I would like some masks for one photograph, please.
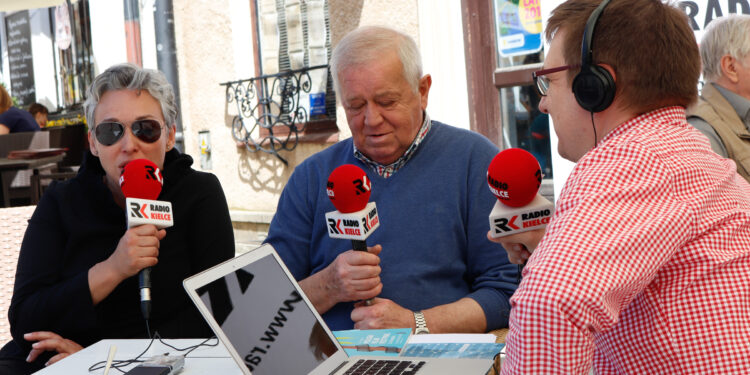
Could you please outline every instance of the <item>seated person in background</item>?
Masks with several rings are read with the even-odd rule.
[[[48,109],[43,105],[39,103],[34,103],[29,106],[29,112],[34,118],[38,125],[43,128],[47,125],[48,119]]]
[[[207,337],[213,334],[182,288],[182,280],[234,256],[233,231],[223,190],[214,175],[193,170],[191,157],[174,149],[176,105],[172,88],[160,72],[143,69],[131,64],[115,65],[97,76],[88,91],[84,111],[91,128],[89,135],[90,149],[77,176],[71,180],[50,184],[31,218],[21,247],[9,317],[13,340],[0,350],[0,374],[29,373],[43,368],[47,361],[54,362],[103,338],[145,338],[150,336],[140,310],[138,272],[145,267],[152,267],[152,309],[149,327],[164,337]],[[172,202],[174,226],[161,231],[151,224],[126,229],[125,200],[118,181],[125,164],[141,157],[153,161],[163,173],[164,186],[157,200]]]
[[[20,132],[39,131],[40,127],[30,113],[24,110],[14,107],[11,97],[4,87],[5,86],[0,85],[0,134],[4,134]]]
[[[750,15],[740,15],[733,14],[713,20],[705,30],[700,45],[700,50],[703,66],[703,76],[707,82],[703,87],[698,103],[688,108],[688,122],[708,137],[712,147],[717,154],[734,160],[741,176],[750,181]]]
[[[737,172],[732,162],[713,153],[707,140],[686,121],[685,108],[696,100],[700,63],[698,47],[685,13],[674,5],[653,0],[610,0],[596,22],[591,17],[600,0],[570,0],[558,6],[550,16],[545,34],[550,43],[542,70],[534,76],[542,95],[540,109],[551,116],[557,134],[559,155],[576,163],[556,202],[556,210],[546,230],[523,233],[498,239],[507,249],[513,262],[520,263],[528,257],[521,284],[513,297],[506,355],[501,374],[588,374],[592,365],[599,374],[706,374],[747,373],[750,368],[750,287],[750,186]],[[590,87],[573,85],[590,76],[579,75],[584,31],[593,29],[589,69],[598,69],[601,77],[611,76],[611,85],[594,79]]]
[[[516,287],[517,268],[508,262],[506,253],[482,236],[488,227],[488,216],[495,201],[486,184],[487,167],[499,149],[481,135],[431,120],[425,111],[432,77],[422,74],[420,54],[413,39],[401,33],[384,27],[362,27],[346,35],[336,47],[331,62],[336,92],[344,108],[352,136],[310,157],[296,167],[281,196],[266,242],[273,245],[332,330],[415,327],[416,313],[422,311],[429,332],[482,332],[508,326],[509,299]],[[372,185],[371,200],[377,204],[381,226],[367,239],[372,246],[365,252],[351,250],[351,241],[329,238],[324,214],[335,209],[326,192],[326,182],[331,172],[342,164],[354,164],[365,170]],[[373,298],[372,305],[354,302]]]

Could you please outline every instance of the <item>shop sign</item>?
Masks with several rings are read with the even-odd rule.
[[[25,107],[36,101],[30,27],[29,12],[24,10],[6,16],[5,20],[9,66],[11,86],[11,95],[17,97],[19,107]]]
[[[679,1],[678,5],[687,15],[691,26],[695,33],[696,38],[699,42],[703,32],[710,22],[717,18],[731,14],[750,14],[750,0],[692,0],[688,1]]]

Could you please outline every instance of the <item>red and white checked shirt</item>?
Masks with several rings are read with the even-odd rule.
[[[512,305],[506,357],[501,374],[586,374],[593,365],[598,374],[750,374],[750,186],[737,174],[734,162],[720,158],[712,152],[706,139],[686,122],[683,107],[669,107],[642,115],[619,126],[578,162],[567,181],[556,204],[556,210],[545,235],[525,267],[523,281],[511,300]]]

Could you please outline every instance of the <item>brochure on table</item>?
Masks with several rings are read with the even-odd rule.
[[[407,328],[401,329],[361,330],[350,330],[332,331],[341,345],[349,356],[358,355],[399,356],[403,348],[406,344],[411,334],[411,329]]]
[[[504,344],[495,343],[496,336],[489,334],[441,334],[411,335],[411,329],[406,328],[402,329],[362,330],[354,330],[332,331],[348,355],[406,356],[421,357],[468,358],[492,358],[504,349]]]

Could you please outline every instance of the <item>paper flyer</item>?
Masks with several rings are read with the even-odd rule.
[[[504,344],[490,343],[410,343],[403,350],[402,356],[415,357],[430,357],[453,358],[482,358],[491,359],[504,348]]]
[[[408,340],[411,333],[411,328],[403,328],[399,329],[356,330],[350,330],[332,331],[332,332],[348,355],[399,356]]]

